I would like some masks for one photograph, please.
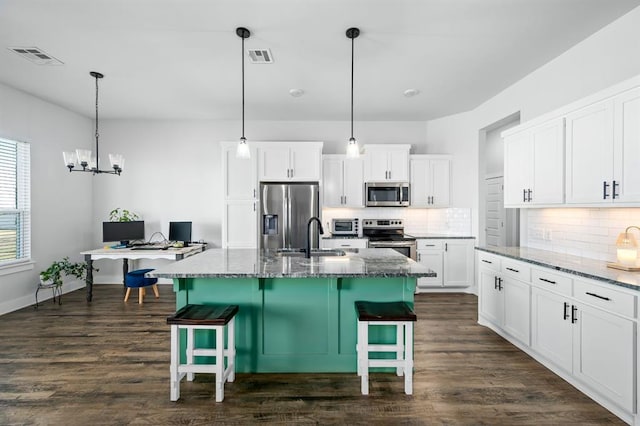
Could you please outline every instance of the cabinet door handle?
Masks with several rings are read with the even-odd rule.
[[[445,252],[448,251],[448,243],[445,243]]]
[[[614,180],[613,179],[612,192],[612,198],[614,199],[619,198],[619,194],[616,192],[616,188],[620,185]]]
[[[609,196],[608,192],[607,194],[607,189],[610,185],[605,181],[603,183],[603,199],[605,199],[606,200]]]
[[[589,292],[586,292],[587,295],[598,298],[602,300],[610,301],[611,299],[607,297],[598,295],[598,294],[593,293]]]
[[[294,177],[294,169],[290,169],[291,171],[291,177]]]
[[[539,278],[540,281],[546,282],[552,284],[557,284],[556,281],[549,280],[544,278]]]
[[[526,202],[527,201],[526,196],[526,189],[523,189],[523,202]]]
[[[418,261],[421,261],[421,255],[419,252],[417,255]]]
[[[435,247],[435,245],[433,244],[427,244],[426,247]]]
[[[391,171],[388,171],[389,179],[391,179]]]
[[[347,197],[345,194],[344,199],[344,203],[346,206],[347,202]]]
[[[492,264],[493,262],[483,259],[481,261],[485,263]]]
[[[569,305],[567,302],[564,302],[563,319],[564,320],[565,320],[569,319],[569,315],[568,311]]]
[[[576,322],[577,322],[577,307],[574,305],[572,305],[571,322],[572,324]]]
[[[514,272],[519,273],[519,270],[514,269],[512,268],[506,267],[507,270]]]
[[[348,244],[341,244],[341,247],[350,247],[350,245]]]
[[[494,276],[494,289],[497,289],[498,287],[497,280],[498,282],[498,277],[496,276]]]
[[[256,198],[256,189],[254,189],[253,192],[253,197]]]
[[[502,291],[502,283],[503,279],[502,278],[498,278],[498,290],[501,291]]]
[[[531,198],[532,190],[530,189],[529,188],[527,192],[528,194],[527,201],[530,202],[532,201],[532,196]]]
[[[255,213],[256,209],[256,204],[254,201],[253,206],[253,210]]]

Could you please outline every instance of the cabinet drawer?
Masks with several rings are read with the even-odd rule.
[[[614,313],[634,318],[636,317],[636,296],[603,286],[580,280],[575,280],[574,287],[574,297],[579,300],[584,302],[604,309]]]
[[[368,244],[368,239],[344,238],[339,238],[337,239],[333,238],[331,239],[322,239],[321,244],[322,248],[367,248]]]
[[[501,267],[501,258],[495,255],[484,252],[478,251],[478,267],[488,268],[499,272]]]
[[[418,239],[417,242],[417,249],[420,250],[443,250],[444,244],[442,240],[426,239]]]
[[[522,262],[514,260],[508,259],[502,259],[501,266],[501,272],[506,275],[513,277],[525,282],[530,282],[531,275],[530,273],[531,269],[529,264]]]
[[[539,269],[533,268],[531,272],[532,276],[532,284],[538,287],[554,291],[568,296],[572,296],[572,279],[566,276],[551,272],[545,269]]]

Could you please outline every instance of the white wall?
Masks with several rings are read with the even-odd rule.
[[[91,120],[7,86],[0,84],[0,138],[29,142],[31,146],[31,157],[32,257],[35,262],[33,270],[4,275],[0,275],[0,314],[34,303],[34,296],[38,281],[38,273],[53,261],[68,255],[73,261],[83,260],[78,252],[91,248],[93,239],[91,230],[92,184],[93,177],[89,174],[71,173],[64,166],[62,155],[63,150],[72,150],[78,147],[91,148],[93,133]],[[51,292],[44,292],[43,297],[51,297]]]
[[[640,74],[640,8],[636,8],[629,13],[535,71],[472,111],[427,122],[427,146],[454,155],[454,160],[452,184],[453,207],[472,207],[473,234],[478,236],[478,152],[479,130],[520,110],[522,123],[629,78]]]

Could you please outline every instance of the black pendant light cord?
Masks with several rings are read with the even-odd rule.
[[[95,129],[96,149],[96,170],[100,170],[99,167],[99,127],[98,104],[98,80],[99,78],[97,74],[95,75],[96,97],[95,104],[96,114],[95,112],[96,118]]]
[[[351,140],[353,140],[353,124],[354,120],[353,113],[353,105],[354,83],[354,37],[351,38],[352,43],[351,68]]]
[[[241,50],[242,58],[242,139],[245,139],[244,133],[245,133],[244,123],[245,121],[244,117],[245,109],[245,71],[244,60],[245,62],[244,55],[244,42],[245,38],[243,36],[242,39],[242,52]]]

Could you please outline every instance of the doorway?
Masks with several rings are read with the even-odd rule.
[[[479,139],[479,206],[480,231],[479,240],[480,245],[491,247],[519,246],[519,209],[504,209],[504,144],[500,133],[520,123],[520,113],[515,113],[480,130]]]

